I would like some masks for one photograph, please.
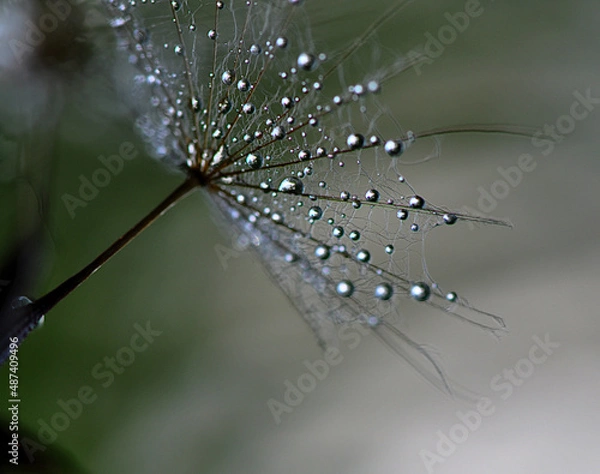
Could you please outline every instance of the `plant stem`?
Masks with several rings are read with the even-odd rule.
[[[200,184],[195,176],[191,175],[149,213],[86,266],[52,290],[32,303],[15,309],[5,308],[7,314],[2,314],[2,340],[0,346],[0,364],[4,362],[8,353],[9,338],[18,337],[18,344],[36,327],[40,319],[80,285],[137,236],[174,205]]]

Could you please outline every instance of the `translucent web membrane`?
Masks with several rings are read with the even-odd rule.
[[[401,173],[401,160],[415,150],[410,147],[421,139],[434,144],[439,135],[467,132],[498,132],[527,136],[529,131],[507,126],[466,126],[426,131],[402,131],[392,138],[377,133],[384,111],[376,98],[386,80],[412,68],[416,62],[399,62],[352,85],[341,85],[342,69],[379,27],[411,2],[395,2],[346,49],[334,55],[316,49],[307,34],[307,25],[298,1],[154,2],[105,0],[111,13],[111,22],[137,71],[133,78],[134,90],[145,105],[140,107],[137,123],[155,156],[176,167],[199,173],[208,195],[226,218],[242,246],[254,247],[275,282],[284,290],[324,347],[335,342],[335,325],[357,323],[367,327],[436,386],[446,391],[453,391],[432,353],[396,327],[407,299],[440,309],[445,314],[496,335],[504,331],[503,319],[472,307],[462,296],[444,290],[429,276],[422,253],[425,236],[435,227],[452,225],[462,220],[501,225],[501,221],[453,212],[432,204],[418,194]]]

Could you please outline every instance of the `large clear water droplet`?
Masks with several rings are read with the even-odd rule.
[[[303,185],[302,181],[298,178],[294,177],[289,177],[282,180],[278,187],[278,190],[285,193],[298,195],[302,194],[303,190]]]
[[[308,213],[308,217],[312,219],[317,220],[321,218],[323,214],[323,210],[318,206],[314,206],[309,209]]]
[[[251,153],[246,156],[246,164],[251,168],[255,170],[260,169],[263,165],[263,158],[261,154],[259,153]]]
[[[417,282],[411,286],[410,291],[410,296],[417,301],[426,301],[430,297],[431,293],[431,289],[426,283],[422,282]]]

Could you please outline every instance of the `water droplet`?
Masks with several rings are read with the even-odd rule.
[[[372,315],[367,318],[367,324],[371,327],[373,328],[377,326],[381,323],[381,320],[377,317]]]
[[[260,169],[263,165],[263,158],[261,154],[259,153],[251,153],[246,156],[246,163],[250,168],[255,169],[253,170]]]
[[[315,61],[315,56],[309,53],[304,52],[299,55],[297,59],[297,63],[298,67],[304,70],[310,70],[314,67]]]
[[[116,18],[111,19],[109,23],[111,27],[118,28],[124,26],[129,20],[129,18],[118,17]]]
[[[246,114],[253,114],[255,111],[256,110],[254,105],[249,103],[247,103],[242,106],[242,111]]]
[[[358,149],[363,147],[365,139],[362,135],[353,133],[348,136],[347,140],[347,144],[349,148],[353,150]]]
[[[354,286],[352,282],[348,280],[343,280],[338,283],[336,287],[336,291],[340,296],[345,297],[349,297],[353,294],[354,290]]]
[[[351,231],[349,235],[349,238],[354,241],[358,241],[360,238],[360,232],[355,230],[353,231]]]
[[[301,180],[295,177],[289,177],[282,180],[278,187],[278,190],[285,193],[298,195],[302,194],[303,190],[303,184]]]
[[[458,298],[457,294],[454,292],[450,292],[446,294],[446,300],[448,300],[450,302],[456,302]]]
[[[396,214],[398,219],[401,220],[406,220],[408,216],[408,211],[404,209],[399,209]]]
[[[384,300],[388,300],[392,297],[393,293],[393,291],[392,286],[388,283],[379,283],[375,288],[374,294],[377,299]]]
[[[330,249],[328,246],[324,245],[320,245],[315,248],[315,256],[322,260],[325,260],[329,258],[330,254]]]
[[[332,229],[332,235],[337,238],[341,238],[344,234],[344,230],[343,227],[337,226]]]
[[[306,161],[311,159],[311,152],[308,150],[301,150],[298,154],[298,158],[302,161]]]
[[[222,73],[221,79],[222,81],[225,85],[231,85],[234,83],[235,79],[235,72],[232,70],[227,70]]]
[[[362,249],[357,252],[356,256],[358,260],[364,263],[368,262],[370,259],[370,253],[366,250]]]
[[[288,43],[288,41],[286,37],[278,37],[275,43],[277,47],[282,49],[287,47]]]
[[[413,196],[409,199],[409,206],[412,208],[418,209],[422,209],[425,205],[425,200],[421,197],[417,195]]]
[[[372,80],[368,82],[367,87],[368,91],[372,93],[378,93],[380,90],[380,85],[377,81],[373,80]]]
[[[232,104],[230,100],[226,98],[225,98],[219,102],[217,108],[218,106],[218,111],[222,114],[224,114],[228,113],[231,109],[232,108]]]
[[[392,254],[394,251],[394,246],[392,245],[387,245],[385,248],[385,252],[388,254]]]
[[[199,113],[202,107],[200,99],[197,97],[193,97],[190,99],[190,103],[193,111],[197,113],[198,111]]]
[[[358,96],[360,96],[364,94],[365,93],[364,86],[360,84],[357,84],[353,86],[350,86],[349,91],[354,94]]]
[[[393,157],[399,156],[404,152],[405,148],[404,142],[401,140],[389,140],[385,143],[384,148],[387,154]]]
[[[444,222],[448,225],[452,225],[456,223],[458,219],[458,217],[454,214],[444,214],[443,218]]]
[[[378,191],[374,189],[369,189],[365,194],[365,199],[370,202],[377,202],[380,196],[379,192]]]
[[[238,81],[237,86],[238,90],[245,92],[249,90],[251,85],[249,81],[246,79],[242,79]]]
[[[318,206],[314,206],[309,209],[308,213],[308,217],[314,220],[317,220],[321,218],[323,214],[323,210]]]
[[[422,282],[417,282],[411,286],[410,291],[410,296],[417,301],[426,301],[430,296],[431,292],[430,288],[426,283]]]
[[[272,129],[271,134],[272,138],[279,140],[283,139],[285,136],[285,131],[281,126],[277,126]]]

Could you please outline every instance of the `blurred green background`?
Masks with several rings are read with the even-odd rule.
[[[442,396],[375,340],[365,337],[357,349],[343,351],[344,361],[277,426],[267,407],[268,398],[282,399],[285,379],[294,381],[307,370],[302,362],[323,357],[310,332],[251,255],[243,254],[222,267],[214,246],[232,244],[213,221],[200,193],[195,193],[169,212],[50,313],[44,327],[31,336],[20,351],[21,424],[34,430],[58,411],[57,400],[74,398],[81,387],[89,384],[98,396],[48,450],[59,444],[92,473],[366,473],[427,472],[419,453],[423,449],[434,451],[440,429],[446,435],[469,405]],[[479,185],[487,189],[500,177],[496,168],[514,166],[521,153],[533,153],[538,164],[492,213],[510,219],[515,229],[459,226],[430,233],[425,254],[433,278],[467,296],[474,305],[504,316],[511,333],[499,342],[422,306],[406,305],[406,313],[423,314],[418,338],[439,348],[448,374],[492,400],[496,409],[435,471],[441,473],[593,472],[598,463],[599,325],[595,293],[598,285],[599,177],[597,136],[600,114],[595,110],[546,158],[526,140],[494,136],[464,136],[444,139],[441,158],[405,170],[411,182],[426,199],[453,208],[476,207]],[[484,2],[485,12],[419,76],[410,71],[385,85],[382,99],[405,128],[419,129],[463,123],[513,123],[542,126],[569,112],[575,90],[600,97],[597,26],[600,15],[598,2]],[[141,154],[144,148],[127,118],[110,110],[119,101],[100,76],[68,102],[57,134],[46,235],[48,251],[34,295],[44,294],[93,258],[168,194],[180,179]],[[425,31],[434,33],[447,22],[443,14],[464,10],[464,2],[416,1],[380,30],[375,41],[383,65],[425,42]],[[315,42],[330,51],[348,43],[386,8],[387,1],[307,2],[305,6]],[[131,141],[141,153],[72,220],[61,202],[63,193],[76,193],[79,175],[90,176],[98,167],[97,156],[114,154],[122,142]],[[489,388],[492,378],[528,355],[534,334],[562,344],[506,401]],[[149,322],[162,333],[106,390],[92,375],[92,368],[128,344],[137,324]],[[14,200],[2,208],[4,242],[14,221]],[[373,58],[364,54],[354,66],[359,77],[373,69]],[[11,183],[3,183],[3,196],[11,196]],[[7,369],[3,366],[0,375],[4,391]]]

